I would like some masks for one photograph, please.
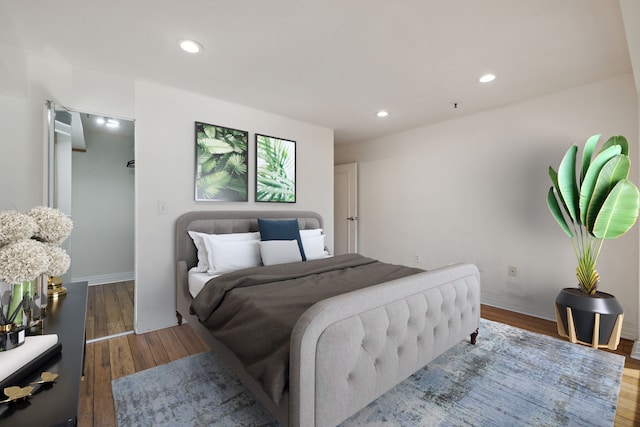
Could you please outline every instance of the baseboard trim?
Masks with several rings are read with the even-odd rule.
[[[177,325],[177,318],[174,311],[169,314],[164,314],[153,316],[145,316],[144,322],[138,321],[134,328],[136,334],[140,334],[162,329],[172,327]],[[185,321],[183,319],[183,324]]]
[[[640,341],[636,340],[633,345],[630,357],[637,360],[640,360]]]
[[[123,273],[115,273],[111,274],[99,275],[80,277],[72,277],[72,282],[76,282],[87,281],[89,286],[91,286],[118,282],[131,281],[135,280],[135,272],[125,272]]]
[[[530,301],[524,301],[506,296],[483,291],[481,294],[481,303],[491,306],[551,321],[555,321],[555,311],[553,307],[553,303],[549,303],[549,307],[531,303]],[[625,317],[621,333],[621,337],[633,341],[638,337],[637,329],[637,325],[630,323],[626,316]],[[640,348],[638,351],[638,359],[640,359]]]

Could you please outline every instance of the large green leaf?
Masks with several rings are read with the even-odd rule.
[[[549,167],[549,176],[554,186],[556,195],[560,201],[561,205],[564,209],[563,213],[564,212],[569,216],[569,220],[571,220],[567,206],[560,192],[558,181],[558,175],[556,171],[551,167]]]
[[[617,155],[610,159],[602,168],[599,174],[588,206],[586,209],[586,220],[584,223],[588,232],[591,233],[596,219],[598,215],[599,211],[610,192],[619,181],[627,179],[630,168],[630,161],[628,156],[624,155]]]
[[[205,199],[214,199],[218,198],[219,194],[227,185],[231,179],[231,176],[225,171],[221,171],[210,175],[205,176],[199,179],[197,183],[197,188],[200,198]]]
[[[202,124],[202,128],[204,132],[208,138],[215,139],[216,137],[216,127],[211,125]]]
[[[558,169],[558,185],[562,198],[565,202],[570,216],[575,223],[580,224],[578,188],[576,181],[576,156],[578,148],[577,145],[572,145],[567,151]]]
[[[590,164],[592,157],[594,151],[601,135],[597,133],[597,135],[592,136],[586,141],[585,146],[583,152],[582,162],[582,166],[580,178],[580,183],[582,183],[585,176],[588,168]]]
[[[586,224],[587,209],[590,203],[596,184],[599,175],[601,170],[608,161],[621,153],[621,146],[610,146],[607,150],[601,151],[591,163],[588,169],[580,188],[579,206],[580,212],[580,219],[582,224]]]
[[[594,236],[601,239],[612,239],[620,236],[630,229],[637,220],[638,214],[640,195],[638,189],[634,184],[627,180],[621,180],[615,186],[608,196],[601,208],[594,225],[593,232]]]
[[[626,155],[629,153],[628,142],[624,136],[613,136],[606,141],[601,148],[600,153],[612,146],[616,146],[616,145],[621,147],[621,154]]]
[[[550,187],[547,198],[548,207],[556,220],[561,227],[569,237],[573,238],[573,234],[566,221],[563,215],[559,204],[555,196],[554,191],[554,187]]]
[[[245,175],[247,171],[247,163],[245,157],[238,154],[232,154],[229,158],[226,164],[227,169],[233,174],[240,175]]]
[[[210,153],[215,154],[223,154],[230,153],[235,151],[234,147],[224,140],[208,138],[198,139],[198,145],[204,150]]]

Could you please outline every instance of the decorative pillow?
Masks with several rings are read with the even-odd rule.
[[[296,240],[298,244],[299,249],[302,260],[306,260],[305,254],[300,235],[298,221],[294,219],[292,220],[274,220],[258,219],[258,224],[262,241],[281,240]]]
[[[306,236],[302,235],[301,238],[305,254],[307,260],[312,260],[316,259],[325,258],[326,254],[324,249],[325,245],[325,235],[320,235]]]
[[[245,268],[258,267],[261,263],[259,244],[259,240],[227,240],[216,238],[216,235],[210,235],[204,238],[204,240],[208,255],[209,268],[207,272],[209,275],[226,273]]]
[[[263,241],[259,242],[260,247],[260,251],[262,258],[262,262],[265,266],[302,261],[302,258],[299,249],[298,244],[296,240],[272,240],[270,241]]]
[[[317,229],[311,229],[299,230],[300,235],[302,238],[310,236],[315,236],[322,235],[323,229],[319,228]]]
[[[198,262],[197,266],[192,268],[191,271],[196,272],[207,272],[210,268],[207,250],[204,241],[207,236],[217,236],[218,239],[227,241],[246,240],[260,240],[260,232],[239,233],[219,234],[210,234],[193,231],[188,231],[188,233],[192,239],[197,250]]]

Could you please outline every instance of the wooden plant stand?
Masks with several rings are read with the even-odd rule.
[[[607,344],[599,344],[600,313],[594,313],[595,317],[594,324],[592,342],[585,342],[577,339],[576,334],[571,307],[566,307],[568,328],[568,335],[564,330],[562,319],[557,304],[554,304],[555,308],[558,334],[562,337],[568,338],[571,343],[578,343],[584,345],[590,346],[595,349],[602,348],[606,348],[612,350],[616,350],[620,342],[621,332],[623,321],[623,314],[618,315],[613,329],[611,335]]]

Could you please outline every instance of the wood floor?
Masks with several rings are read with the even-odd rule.
[[[115,426],[115,412],[111,387],[111,380],[207,350],[206,346],[193,332],[187,324],[139,335],[129,335],[88,344],[86,348],[85,375],[81,388],[80,410],[78,423],[79,427],[102,426]],[[640,385],[640,361],[628,358],[633,342],[623,339],[616,353],[627,356],[618,403],[615,422],[615,426],[640,426],[640,405],[638,401]],[[555,323],[548,321],[483,305],[481,313],[483,318],[500,322],[547,335],[558,337]]]
[[[90,286],[88,290],[87,316],[86,323],[86,339],[90,340],[131,331],[134,329],[134,281],[126,281],[102,285]]]

